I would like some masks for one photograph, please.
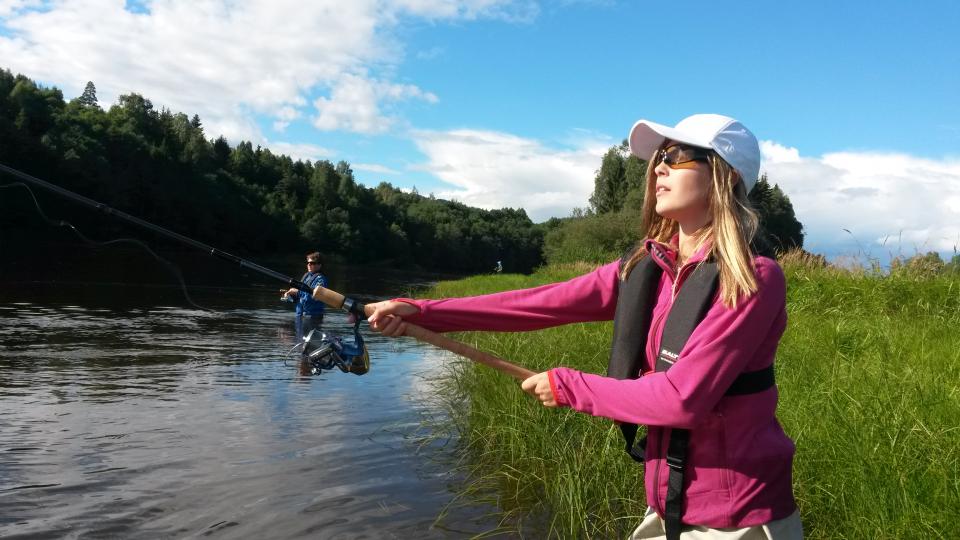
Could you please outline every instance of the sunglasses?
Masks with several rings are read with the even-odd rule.
[[[695,167],[695,162],[706,162],[710,153],[707,149],[690,146],[675,144],[659,151],[657,156],[658,164],[662,162],[672,169],[687,169]]]
[[[315,264],[320,264],[320,262],[318,261],[306,261],[307,266],[308,265]]]

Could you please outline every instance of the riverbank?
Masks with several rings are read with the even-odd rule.
[[[788,284],[788,328],[778,352],[779,419],[798,446],[794,467],[794,486],[807,538],[946,538],[960,512],[960,335],[960,282],[955,275],[936,275],[906,270],[884,274],[784,261]],[[449,409],[453,429],[458,432],[469,482],[462,488],[465,496],[496,501],[503,513],[503,531],[537,529],[552,537],[622,537],[635,526],[644,510],[642,470],[623,453],[620,431],[608,421],[560,409],[541,408],[508,377],[483,367],[464,364],[450,373]],[[534,370],[563,365],[597,373],[605,372],[613,324],[592,322],[524,334],[482,333],[460,334],[462,340]],[[537,285],[570,278],[593,269],[587,264],[546,267],[530,276],[491,275],[441,282],[422,297],[466,296]]]

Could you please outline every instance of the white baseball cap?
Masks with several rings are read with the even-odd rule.
[[[629,146],[632,153],[641,159],[648,160],[656,149],[667,139],[677,142],[713,150],[739,173],[748,193],[757,182],[760,166],[760,151],[757,139],[742,123],[730,117],[714,114],[696,114],[683,119],[673,128],[646,120],[640,120],[633,125],[629,137]]]

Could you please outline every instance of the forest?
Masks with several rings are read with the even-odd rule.
[[[569,216],[534,224],[522,208],[486,210],[401,189],[385,182],[370,188],[357,182],[348,162],[294,160],[247,141],[232,146],[223,136],[207,137],[200,116],[156,108],[148,98],[134,93],[121,96],[105,110],[97,99],[95,83],[89,81],[81,96],[66,100],[60,89],[44,87],[23,75],[0,69],[0,162],[147,221],[244,257],[317,248],[329,258],[351,263],[372,263],[459,273],[489,272],[501,260],[504,271],[527,273],[546,262],[574,260],[602,261],[617,257],[641,236],[638,220],[646,162],[628,154],[624,143],[609,149],[598,168],[588,205]],[[779,251],[802,246],[802,229],[785,194],[763,177],[751,194],[766,230],[765,236]],[[5,188],[0,195],[0,231],[23,242],[43,235],[28,194]],[[80,230],[96,230],[102,238],[116,232],[94,212],[79,213],[67,209],[70,203],[39,195],[45,212],[55,218],[67,211]],[[0,186],[14,184],[14,177],[5,176]]]

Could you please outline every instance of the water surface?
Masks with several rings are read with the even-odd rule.
[[[484,507],[457,506],[439,525],[433,521],[453,498],[458,478],[450,472],[451,446],[421,445],[421,419],[440,414],[430,401],[433,380],[450,356],[409,340],[386,340],[365,330],[373,368],[364,376],[334,372],[312,377],[300,376],[295,362],[285,361],[287,351],[297,343],[290,308],[277,302],[273,291],[243,283],[191,290],[198,303],[215,308],[211,312],[185,306],[177,287],[65,282],[3,283],[0,298],[0,538],[170,537],[275,538],[462,538],[495,527]],[[351,328],[342,312],[329,312],[324,327],[329,332],[349,337]]]

